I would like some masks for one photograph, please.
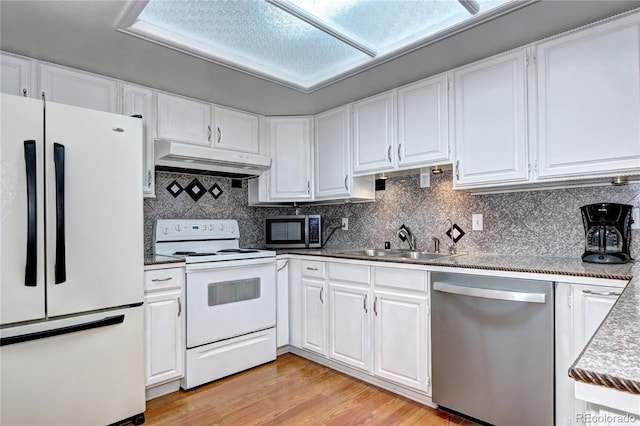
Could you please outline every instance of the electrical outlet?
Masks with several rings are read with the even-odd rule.
[[[349,222],[348,218],[342,218],[342,227],[341,229],[345,231],[349,229]]]
[[[632,207],[632,218],[633,222],[631,226],[631,229],[640,229],[640,210],[638,207],[634,207],[633,209]]]
[[[483,231],[483,215],[481,214],[472,214],[472,230],[477,231]]]

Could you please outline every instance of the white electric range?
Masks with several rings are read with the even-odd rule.
[[[186,263],[186,343],[185,376],[180,385],[186,390],[272,360],[276,359],[276,260],[274,251],[239,247],[239,228],[236,220],[170,220],[162,219],[156,221],[154,232],[154,250],[156,254],[184,258]]]

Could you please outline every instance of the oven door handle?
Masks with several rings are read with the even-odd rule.
[[[546,294],[542,293],[532,293],[500,290],[472,287],[467,287],[449,284],[441,282],[434,282],[433,287],[435,291],[465,296],[507,301],[546,304]]]

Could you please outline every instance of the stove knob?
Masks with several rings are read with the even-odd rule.
[[[215,227],[213,223],[210,223],[209,225],[209,229],[210,231],[214,231],[215,229]]]
[[[229,229],[229,231],[232,235],[233,234],[236,232],[236,228],[233,226],[232,225]]]
[[[176,231],[179,232],[180,232],[182,228],[180,224],[176,224],[175,227]]]
[[[223,231],[225,229],[225,225],[224,224],[220,224],[218,228],[219,228],[220,231]]]
[[[165,227],[162,229],[162,233],[165,235],[169,234],[169,229],[168,227]]]

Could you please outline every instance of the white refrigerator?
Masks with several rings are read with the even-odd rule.
[[[0,96],[0,425],[101,425],[128,422],[143,423],[145,407],[144,370],[143,260],[142,161],[142,123],[140,119],[9,95]]]

